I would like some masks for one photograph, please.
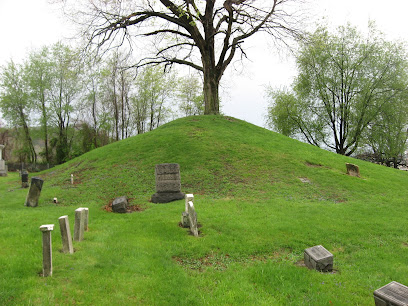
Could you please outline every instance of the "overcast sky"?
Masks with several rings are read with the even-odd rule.
[[[251,62],[246,62],[244,69],[236,70],[231,67],[224,79],[224,88],[222,92],[222,111],[227,115],[239,118],[263,127],[268,103],[265,94],[265,86],[281,87],[290,84],[296,73],[293,59],[283,53],[279,54],[271,47],[263,43],[263,39],[246,42],[248,53]],[[68,38],[72,32],[69,28],[69,24],[65,22],[61,12],[56,5],[49,4],[47,0],[0,0],[0,65],[11,59],[19,62],[31,50],[54,43],[61,39]],[[408,4],[406,0],[308,0],[311,2],[310,21],[326,16],[332,26],[343,25],[349,22],[363,30],[367,28],[368,20],[375,20],[379,29],[383,31],[389,39],[399,39],[408,40],[408,21],[407,14]]]

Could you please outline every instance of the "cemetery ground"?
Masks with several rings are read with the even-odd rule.
[[[70,162],[38,174],[44,181],[38,208],[23,206],[28,189],[21,189],[21,181],[16,172],[0,179],[0,305],[51,305],[81,304],[88,305],[135,304],[158,305],[286,305],[374,305],[373,291],[393,281],[408,285],[408,173],[334,154],[235,119],[219,116],[181,118],[148,133],[127,139],[90,152]],[[200,237],[195,237],[178,225],[185,206],[184,200],[163,204],[153,204],[148,201],[155,190],[154,168],[158,163],[176,163],[180,164],[182,192],[194,194],[194,204],[200,225]],[[74,212],[79,207],[89,207],[89,229],[81,242],[74,241],[74,254],[61,253],[62,246],[58,218],[68,214],[73,232]],[[321,244],[334,255],[334,272],[324,273],[307,269],[302,263],[304,249]],[[43,224],[56,224],[52,233],[53,277],[41,277],[42,261],[41,233],[39,227]],[[143,210],[122,214],[115,214],[104,209],[113,199],[125,195],[130,199],[130,205],[139,205]],[[346,175],[346,161],[360,166],[361,178]],[[75,174],[72,186],[70,174]],[[58,198],[58,204],[53,203],[54,196]]]

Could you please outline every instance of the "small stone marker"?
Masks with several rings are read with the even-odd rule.
[[[351,176],[360,177],[360,173],[359,168],[358,166],[350,163],[346,163],[347,174]]]
[[[167,203],[176,200],[181,200],[186,196],[181,191],[180,167],[179,164],[173,163],[157,164],[155,168],[156,188],[156,193],[152,195],[151,201],[154,203]]]
[[[75,210],[75,215],[74,234],[74,241],[82,241],[83,239],[84,233],[84,229],[85,209],[83,208],[79,208]]]
[[[74,176],[75,175],[71,174],[71,185],[75,184],[74,183]]]
[[[115,199],[112,203],[112,210],[113,212],[122,213],[127,213],[128,201],[128,200],[126,196],[122,196],[120,197]]]
[[[66,216],[61,216],[59,219],[61,234],[63,248],[62,249],[63,253],[68,253],[72,254],[74,253],[73,248],[69,222],[67,214]]]
[[[327,272],[332,271],[333,267],[333,255],[322,246],[318,245],[307,249],[304,252],[304,261],[306,266],[310,269],[319,270],[317,271]]]
[[[182,215],[181,220],[181,224],[183,228],[188,228],[189,226],[189,220],[188,216],[189,216],[187,212],[183,212]]]
[[[56,204],[58,203],[58,200],[55,196],[53,199],[53,203]]]
[[[43,258],[43,277],[52,276],[52,246],[51,231],[53,230],[54,224],[47,224],[49,225],[44,225],[40,226],[40,229],[43,234],[42,236]]]
[[[40,178],[34,176],[31,180],[31,185],[26,199],[25,206],[32,207],[36,207],[38,206],[38,202],[41,192],[43,184],[44,181]]]
[[[196,238],[197,237],[199,236],[198,230],[197,217],[193,203],[194,202],[188,202],[188,215],[190,230]]]
[[[24,168],[21,173],[22,188],[27,188],[29,187],[28,178],[29,174],[28,173]]]
[[[0,176],[7,176],[7,166],[5,162],[5,160],[3,160],[2,156],[3,156],[2,152],[5,146],[1,144],[0,145]]]
[[[374,291],[375,306],[385,306],[404,305],[408,305],[408,287],[397,282],[393,281],[392,282]]]

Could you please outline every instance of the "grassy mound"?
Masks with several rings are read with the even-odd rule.
[[[26,209],[23,205],[27,190],[20,189],[17,175],[1,178],[0,191],[0,260],[4,269],[0,279],[0,303],[5,304],[149,304],[166,305],[189,304],[372,304],[372,291],[393,280],[408,284],[408,231],[406,196],[407,173],[337,155],[291,139],[233,118],[217,116],[181,118],[148,133],[127,139],[90,152],[74,160],[40,174],[45,181],[39,207]],[[154,167],[157,163],[180,163],[183,192],[194,194],[201,236],[196,239],[178,225],[184,206],[183,200],[167,204],[151,204],[148,200],[155,191]],[[90,231],[85,234],[85,240],[74,245],[76,252],[70,255],[60,253],[61,243],[57,218],[68,214],[73,229],[74,209],[81,206],[90,208]],[[309,270],[302,266],[303,249],[320,243],[334,254],[334,273],[324,274]],[[54,276],[46,279],[37,276],[41,269],[41,238],[39,225],[56,223],[53,235]],[[132,204],[141,209],[130,214],[118,215],[104,210],[114,198],[123,195],[129,196]],[[350,177],[345,174],[346,161],[359,165],[362,178]],[[74,174],[75,185],[70,184],[70,174]],[[59,205],[52,204],[53,197],[58,197]]]

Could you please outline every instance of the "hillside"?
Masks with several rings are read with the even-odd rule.
[[[265,305],[299,304],[314,305],[373,304],[372,291],[393,280],[408,285],[408,219],[405,187],[408,183],[408,173],[331,153],[233,118],[217,116],[179,118],[151,132],[99,148],[69,162],[39,174],[45,180],[39,207],[33,209],[22,206],[28,190],[20,189],[17,174],[1,179],[0,190],[0,246],[0,260],[4,271],[0,279],[0,303],[5,304],[70,304],[79,303],[88,305],[131,304],[162,305],[222,305],[226,304]],[[76,252],[70,256],[60,253],[61,239],[58,227],[53,232],[54,276],[46,279],[37,276],[41,266],[40,224],[58,223],[58,216],[68,215],[73,229],[74,210],[78,207],[90,207],[90,231],[85,233],[85,240],[74,245]],[[154,166],[159,163],[180,163],[182,192],[194,194],[201,236],[196,238],[178,226],[185,202],[179,201],[166,204],[153,204],[148,201],[155,190]],[[334,256],[334,273],[323,273],[309,270],[302,265],[303,249],[319,244],[325,246]],[[139,205],[145,210],[128,214],[114,214],[103,210],[114,198],[123,195],[129,196],[132,205]],[[359,164],[362,177],[358,178],[346,175],[345,162]],[[70,184],[70,173],[74,173],[75,185]],[[58,197],[59,205],[52,204],[53,197]]]

